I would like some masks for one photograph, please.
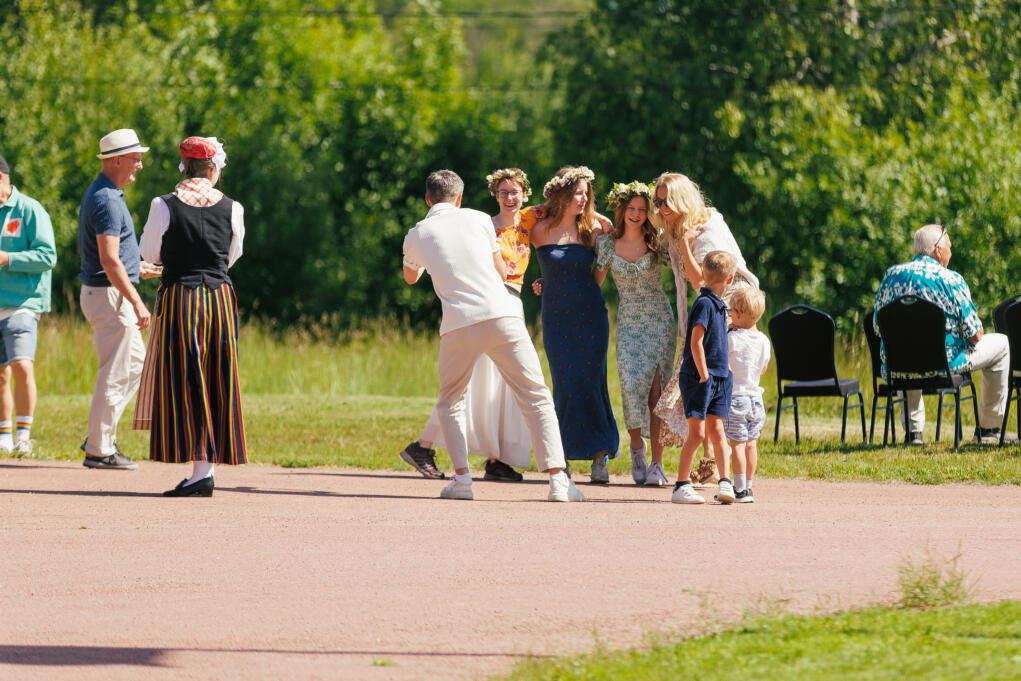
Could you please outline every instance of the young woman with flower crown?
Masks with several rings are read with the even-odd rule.
[[[469,452],[486,456],[484,479],[509,482],[520,481],[524,478],[515,468],[529,468],[531,459],[531,442],[525,421],[511,391],[488,356],[482,355],[476,363],[465,396],[465,417]],[[518,168],[505,168],[493,171],[486,179],[491,195],[498,201],[499,211],[492,219],[502,256],[507,266],[507,288],[511,294],[519,297],[530,255],[530,233],[537,220],[537,207],[522,207],[532,193],[526,173]],[[418,440],[410,444],[400,456],[427,477],[444,477],[435,467],[435,452],[432,445],[445,446],[435,411]]]
[[[595,212],[592,183],[595,175],[586,166],[560,168],[543,190],[546,198],[545,217],[537,222],[531,233],[542,273],[542,282],[536,292],[542,294],[542,319],[543,340],[552,378],[553,396],[566,458],[570,460],[592,460],[591,482],[601,484],[609,483],[606,460],[619,454],[619,434],[611,407],[607,388],[606,363],[609,333],[607,310],[593,267],[595,242],[603,227]]]
[[[697,185],[687,177],[678,173],[664,172],[657,178],[653,191],[653,202],[655,209],[652,219],[661,230],[668,249],[676,285],[678,333],[683,334],[687,324],[687,286],[688,282],[697,292],[703,284],[701,264],[708,252],[721,249],[737,257],[737,270],[734,283],[723,297],[727,303],[735,289],[744,286],[758,287],[758,279],[749,270],[736,241],[721,214],[709,205]],[[688,433],[676,372],[667,385],[654,411],[663,421],[661,438],[666,446],[681,446]],[[706,451],[700,470],[712,470],[710,451]],[[679,478],[687,473],[679,473]]]
[[[625,422],[631,439],[630,445],[632,477],[638,485],[664,486],[668,483],[662,464],[663,445],[660,439],[661,420],[652,412],[659,399],[662,386],[672,377],[677,337],[676,322],[668,299],[663,289],[661,272],[670,262],[669,254],[661,241],[659,230],[650,222],[652,190],[648,185],[638,181],[627,184],[616,183],[606,198],[608,206],[615,211],[614,232],[596,238],[596,268],[597,280],[611,272],[619,294],[619,306],[616,321],[616,351]],[[651,438],[652,463],[647,466],[644,436]]]

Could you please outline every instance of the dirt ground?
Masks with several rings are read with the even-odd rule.
[[[262,467],[218,468],[216,493],[212,499],[164,499],[157,494],[181,480],[187,467],[143,463],[138,471],[90,471],[75,463],[0,459],[0,679],[92,680],[273,679],[475,679],[506,671],[523,655],[547,656],[590,649],[596,640],[613,647],[640,645],[649,632],[690,631],[735,618],[745,609],[778,606],[801,612],[827,611],[887,600],[894,591],[897,566],[906,558],[959,556],[979,600],[1021,599],[1021,490],[1015,487],[943,486],[756,480],[756,504],[692,507],[669,504],[669,490],[637,488],[621,477],[608,487],[580,486],[589,499],[583,504],[546,504],[546,482],[535,473],[523,484],[475,482],[475,502],[440,501],[440,483],[405,472]]]

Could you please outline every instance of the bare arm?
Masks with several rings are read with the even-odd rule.
[[[968,338],[968,341],[973,345],[977,344],[982,338],[984,334],[984,329],[980,328],[975,335]]]
[[[703,383],[707,381],[709,376],[703,343],[703,339],[705,334],[705,327],[699,324],[692,328],[690,346],[693,360],[700,377],[700,382]]]
[[[138,320],[137,324],[140,329],[146,328],[149,324],[151,316],[135,287],[129,278],[119,255],[120,236],[110,234],[99,234],[96,236],[99,253],[100,262],[110,282],[129,302],[133,307]]]
[[[701,263],[696,261],[692,251],[691,245],[695,237],[686,235],[681,238],[682,254],[684,260],[686,277],[696,292],[704,285]]]
[[[412,285],[416,283],[420,278],[423,270],[421,269],[411,267],[405,264],[403,267],[403,276],[406,283]]]
[[[605,280],[609,268],[593,268],[593,276],[597,284],[597,286],[601,286]]]

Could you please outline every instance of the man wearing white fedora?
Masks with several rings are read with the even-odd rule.
[[[134,469],[139,465],[120,452],[116,444],[116,428],[121,415],[138,388],[145,351],[140,331],[150,323],[150,313],[136,289],[139,279],[159,276],[159,268],[141,261],[133,219],[124,200],[123,187],[135,180],[135,175],[142,167],[142,153],[149,150],[141,145],[134,130],[120,128],[100,139],[98,158],[102,160],[102,170],[85,193],[80,208],[79,241],[82,287],[79,301],[84,315],[92,326],[99,367],[91,405],[87,438],[81,447],[85,454],[84,466],[99,469]]]

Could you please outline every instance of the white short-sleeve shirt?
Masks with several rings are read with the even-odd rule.
[[[441,301],[443,313],[440,329],[440,335],[486,320],[503,317],[523,317],[521,301],[510,294],[494,265],[493,254],[500,252],[489,215],[476,210],[459,208],[449,203],[438,203],[432,207],[425,218],[409,231],[404,240],[404,265],[416,269],[424,269],[430,274],[435,292]]]
[[[737,260],[737,273],[755,288],[759,287],[758,279],[749,269],[737,243],[723,217],[716,209],[710,209],[710,217],[704,225],[704,230],[694,241],[692,245],[692,254],[696,263],[702,263],[709,252],[719,250],[733,254]]]
[[[730,368],[733,375],[733,386],[732,395],[761,396],[765,390],[760,385],[760,379],[769,362],[771,354],[769,340],[764,334],[755,329],[735,329],[728,332],[729,360]]]

